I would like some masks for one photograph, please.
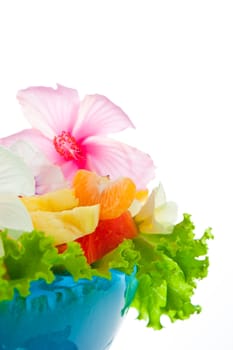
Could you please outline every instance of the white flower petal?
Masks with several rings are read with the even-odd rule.
[[[30,167],[35,178],[36,186],[36,194],[42,194],[53,191],[58,189],[67,187],[68,184],[64,177],[63,173],[60,167],[52,164],[44,155],[40,150],[24,141],[18,141],[11,145],[10,149],[16,154],[23,158],[26,164]]]
[[[69,186],[68,181],[66,181],[63,175],[63,174],[58,166],[52,165],[48,164],[50,165],[45,165],[39,168],[39,174],[35,177],[36,181],[36,194],[45,194],[45,193],[54,191],[59,189],[66,188]]]
[[[29,168],[21,158],[14,154],[10,151],[0,146],[0,193],[13,193],[19,195],[33,195],[35,186],[34,182],[34,178]]]
[[[140,232],[147,234],[169,234],[172,232],[173,226],[174,225],[166,224],[162,224],[157,221],[156,220],[155,218],[149,219],[149,218],[140,224],[139,223],[139,228]]]
[[[20,231],[27,232],[31,232],[33,229],[31,218],[28,212],[25,207],[17,196],[14,195],[9,193],[7,194],[2,194],[1,192],[0,197],[0,229],[4,229],[5,228]]]
[[[141,201],[136,199],[132,202],[132,203],[128,210],[130,211],[132,217],[136,216],[140,211],[143,205]]]
[[[153,190],[145,204],[139,212],[135,217],[135,220],[138,225],[140,231],[144,233],[152,233],[150,234],[160,233],[162,234],[171,233],[175,222],[177,218],[177,212],[178,212],[176,203],[172,202],[166,202],[166,198],[164,190],[161,183],[157,188]]]
[[[147,219],[148,218],[152,217],[154,214],[155,204],[155,200],[156,190],[154,189],[151,193],[146,202],[139,212],[136,216],[135,218],[136,222],[140,222]]]
[[[158,208],[156,208],[155,215],[156,221],[157,221],[162,224],[166,224],[173,225],[177,219],[178,213],[178,208],[176,203],[174,202],[168,202]]]
[[[159,185],[155,190],[155,208],[156,208],[164,204],[165,202],[166,204],[166,197],[164,189],[162,184],[160,182]]]

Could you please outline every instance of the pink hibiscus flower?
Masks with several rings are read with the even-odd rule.
[[[60,166],[66,178],[71,180],[75,172],[79,169],[87,169],[93,171],[103,176],[108,175],[113,179],[122,176],[130,177],[136,184],[138,189],[145,188],[149,181],[154,178],[154,165],[152,160],[147,154],[127,145],[107,137],[107,134],[118,132],[129,127],[133,127],[132,123],[126,114],[117,106],[104,96],[96,94],[94,95],[87,95],[81,102],[77,90],[68,88],[58,85],[56,89],[44,87],[31,87],[27,89],[19,91],[18,98],[27,119],[31,125],[33,129],[27,129],[0,140],[1,145],[9,146],[18,139],[28,141],[37,146],[46,156],[53,163]]]

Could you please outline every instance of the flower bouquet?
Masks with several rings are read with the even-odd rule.
[[[150,156],[132,147],[109,138],[108,134],[120,131],[133,125],[127,115],[117,106],[102,95],[88,95],[80,102],[77,91],[59,85],[56,89],[41,87],[32,87],[18,92],[18,99],[31,128],[0,139],[0,341],[0,349],[53,349],[100,350],[109,349],[119,326],[129,308],[137,308],[138,318],[146,320],[148,326],[157,330],[161,328],[160,315],[167,315],[172,321],[186,319],[194,313],[200,312],[200,306],[192,304],[191,298],[196,287],[196,281],[205,277],[208,269],[207,240],[213,236],[208,228],[200,239],[195,238],[194,227],[189,215],[185,214],[182,221],[177,223],[177,205],[167,200],[161,183],[150,192],[147,185],[154,179],[154,165]]]

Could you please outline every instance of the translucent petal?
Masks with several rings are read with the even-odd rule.
[[[160,230],[159,224],[158,226],[156,222],[152,217],[150,217],[138,224],[140,232],[147,234],[154,234],[159,232]]]
[[[159,223],[163,224],[167,224],[171,225],[174,224],[177,219],[178,213],[178,208],[176,203],[174,202],[168,202],[156,209],[155,214],[156,219]]]
[[[53,191],[60,188],[65,188],[68,184],[63,175],[61,168],[52,164],[40,151],[27,142],[19,140],[10,146],[10,150],[14,153],[22,157],[27,165],[31,167],[31,170],[35,178],[36,190],[35,189],[36,194],[42,194],[48,192]]]
[[[29,214],[25,207],[22,203],[17,196],[8,193],[4,194],[0,193],[0,229],[8,228],[13,230],[17,230],[27,232],[31,232],[33,229],[32,222]]]
[[[173,226],[173,225],[166,224],[162,224],[155,220],[157,219],[154,218],[148,218],[148,219],[139,224],[139,228],[140,232],[147,234],[169,234],[172,232]]]
[[[156,189],[154,189],[149,196],[146,202],[139,212],[136,216],[135,218],[136,222],[141,222],[149,218],[152,218],[154,215],[155,205],[155,201]]]
[[[35,178],[36,182],[36,194],[42,194],[67,187],[68,187],[68,181],[66,181],[61,170],[58,166],[50,165],[43,165],[45,166],[41,166],[38,170],[38,172]]]
[[[166,197],[164,189],[161,183],[159,183],[159,185],[155,190],[155,208],[159,207],[165,203],[166,203]]]
[[[64,160],[56,151],[52,141],[43,135],[39,130],[31,129],[26,129],[10,136],[0,139],[0,145],[1,145],[8,148],[15,144],[16,142],[23,141],[29,144],[33,147],[35,147],[43,153],[49,161],[55,164],[59,164],[63,162],[64,162]]]
[[[132,217],[136,216],[140,211],[142,207],[142,202],[139,200],[135,199],[132,203],[128,210],[130,211]]]
[[[14,154],[10,151],[0,146],[0,193],[12,193],[18,195],[30,195],[34,194],[35,187],[34,178],[29,168],[21,158]]]
[[[136,214],[135,220],[138,224],[140,231],[146,233],[171,233],[174,224],[177,218],[177,207],[176,203],[172,202],[166,202],[166,196],[163,187],[160,183],[159,186],[153,190],[145,204],[137,215]]]

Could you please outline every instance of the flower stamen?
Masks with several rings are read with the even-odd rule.
[[[58,153],[66,160],[80,160],[84,158],[84,156],[80,146],[77,143],[75,139],[70,133],[66,131],[61,131],[63,132],[59,135],[54,137],[53,142],[55,148]]]

